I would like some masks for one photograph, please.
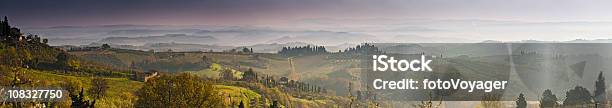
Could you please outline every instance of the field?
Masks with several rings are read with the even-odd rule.
[[[102,98],[98,101],[96,103],[97,106],[122,107],[128,107],[132,106],[137,97],[133,93],[141,87],[143,83],[141,82],[129,80],[126,78],[104,78],[108,80],[108,84],[110,88],[108,90],[106,96]],[[48,71],[41,71],[28,69],[24,69],[28,77],[32,82],[25,87],[61,87],[63,83],[69,82],[73,82],[77,84],[85,90],[89,89],[91,86],[91,81],[93,77],[81,77],[65,75],[54,74]],[[69,105],[69,102],[65,101],[60,104]],[[69,98],[66,91],[65,95],[66,99],[70,99]],[[4,80],[11,77],[3,77]],[[89,100],[92,99],[89,97],[85,97]],[[3,69],[7,69],[4,66]],[[69,107],[68,105],[64,107]]]
[[[101,63],[111,65],[128,68],[130,64],[136,63],[142,67],[143,66],[164,64],[169,67],[163,67],[160,71],[164,72],[179,73],[191,73],[205,78],[218,79],[222,69],[229,69],[233,72],[235,79],[241,79],[242,74],[250,67],[261,77],[270,76],[277,78],[286,77],[292,80],[304,82],[328,89],[328,97],[321,99],[289,96],[283,97],[289,101],[283,102],[284,105],[301,106],[328,106],[332,103],[347,102],[348,88],[349,83],[353,83],[353,88],[352,92],[362,89],[364,85],[360,85],[360,70],[361,61],[352,57],[338,58],[334,53],[292,57],[287,57],[276,54],[258,53],[222,52],[151,52],[128,50],[112,49],[110,50],[102,50],[70,52],[72,54],[82,56],[84,61],[90,60],[95,61],[100,58],[108,58],[111,60],[101,60]],[[435,61],[435,65],[443,66],[450,65],[466,79],[504,79],[512,81],[520,81],[521,79],[516,77],[516,73],[510,73],[507,59],[502,59],[505,57],[491,56],[470,57],[462,56],[455,56],[442,59]],[[252,86],[237,85],[230,83],[225,83],[216,85],[222,93],[229,95],[233,100],[226,99],[224,105],[239,105],[240,101],[252,103],[256,100],[263,103],[269,104],[271,100],[263,99],[251,99],[254,97],[261,97],[261,93],[270,94],[283,94],[284,92],[277,89],[270,89],[252,88]],[[523,91],[530,98],[536,98],[537,93],[529,92],[525,92],[525,85],[519,84],[515,84],[502,96],[504,100],[514,99],[519,92],[515,91]],[[400,98],[403,96],[396,93],[382,93],[377,96],[389,98]],[[446,71],[445,68],[434,68],[441,72]],[[197,66],[193,65],[185,67],[190,64],[198,64]],[[407,74],[402,76],[412,76]],[[144,69],[140,71],[148,71]]]

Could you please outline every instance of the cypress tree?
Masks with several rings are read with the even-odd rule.
[[[600,73],[596,81],[595,82],[595,88],[594,95],[594,99],[597,105],[597,107],[602,108],[606,108],[607,106],[607,101],[605,79],[603,76],[603,72],[601,70]]]
[[[527,102],[526,101],[523,93],[520,93],[519,96],[516,101],[517,107],[518,108],[526,108],[527,104]]]

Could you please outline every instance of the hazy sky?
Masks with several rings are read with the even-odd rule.
[[[421,18],[444,19],[477,19],[500,20],[543,21],[606,21],[612,19],[612,1],[608,0],[595,1],[575,0],[3,0],[0,4],[0,15],[7,15],[21,26],[43,26],[121,24],[144,24],[153,25],[160,24],[185,25],[200,24],[223,25],[264,25],[291,24],[297,20],[315,18]]]
[[[107,25],[124,24],[147,25],[212,25],[249,26],[287,28],[307,30],[323,30],[358,33],[363,33],[393,40],[406,37],[410,40],[415,37],[446,37],[467,39],[512,41],[521,40],[550,40],[561,41],[577,39],[609,39],[612,35],[612,0],[607,0],[1,0],[0,5],[0,15],[8,15],[15,26],[22,27],[78,26],[93,25]]]

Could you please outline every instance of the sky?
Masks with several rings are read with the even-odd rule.
[[[271,25],[289,24],[297,20],[317,18],[419,18],[442,19],[476,19],[499,20],[544,21],[599,21],[612,19],[612,13],[607,11],[612,10],[612,1],[607,0],[595,1],[571,0],[3,0],[0,4],[0,15],[7,15],[21,25],[26,26],[90,25],[125,24],[170,25]]]
[[[312,30],[328,30],[332,31],[364,33],[372,35],[390,37],[407,36],[445,37],[471,39],[512,41],[521,40],[549,40],[600,39],[612,37],[612,11],[612,1],[608,0],[3,0],[0,4],[0,16],[8,16],[12,23],[19,27],[85,26],[126,24],[141,25],[206,25],[279,27]]]

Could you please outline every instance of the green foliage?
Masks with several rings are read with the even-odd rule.
[[[27,69],[29,78],[34,81],[24,86],[39,87],[60,87],[67,91],[66,93],[78,94],[83,87],[84,91],[84,98],[88,100],[93,99],[92,94],[86,91],[93,86],[92,83],[93,78],[89,76],[81,77],[66,75],[52,74],[55,72],[47,71],[43,71]],[[107,81],[109,89],[106,90],[106,96],[96,100],[95,107],[132,107],[135,102],[136,98],[132,93],[136,92],[142,85],[142,82],[128,80],[127,78],[105,78]],[[66,102],[67,108],[71,102]],[[6,78],[0,77],[1,81]],[[0,66],[1,69],[4,66]],[[66,99],[68,101],[71,99]]]
[[[16,67],[20,67],[21,65],[20,57],[19,56],[16,48],[14,47],[8,47],[5,52],[4,51],[2,57],[5,59],[3,59],[4,64],[6,64],[10,66]]]
[[[256,82],[257,80],[257,76],[255,72],[254,72],[252,68],[248,68],[248,70],[243,73],[242,76],[242,80],[245,81],[252,82]]]
[[[221,103],[221,99],[218,94],[218,93],[210,83],[203,80],[196,76],[186,73],[182,73],[177,75],[163,75],[159,78],[153,79],[145,83],[145,84],[137,93],[138,99],[135,106],[138,107],[175,107],[180,108],[187,107],[191,108],[198,107],[204,107],[209,108],[216,107],[220,107]]]
[[[235,102],[240,102],[240,101],[244,102],[248,102],[257,101],[263,99],[260,94],[252,90],[246,88],[234,86],[216,85],[215,84],[215,89],[219,91],[221,94],[221,96],[228,96],[223,98],[228,99],[232,100],[230,101],[232,102],[225,102],[226,104],[228,103],[231,105],[225,105],[228,106],[234,106],[235,104]],[[245,104],[245,107],[253,107],[256,105],[249,104]]]
[[[527,104],[527,102],[526,101],[523,93],[520,93],[519,96],[515,102],[516,102],[517,108],[526,108]]]
[[[367,54],[378,53],[382,52],[377,48],[379,47],[377,47],[372,44],[365,43],[361,45],[357,45],[355,48],[349,48],[345,49],[343,53],[356,54],[354,53],[361,54]]]
[[[591,99],[592,100],[590,93],[586,88],[580,86],[576,86],[575,88],[570,90],[567,92],[566,93],[566,98],[563,102],[563,105],[566,106],[584,105],[590,104],[592,103]]]
[[[78,70],[81,68],[81,63],[79,61],[75,60],[69,60],[68,65],[71,69]]]
[[[17,67],[23,67],[25,63],[26,63],[33,59],[32,55],[29,50],[19,48],[11,47],[9,47],[10,60],[12,60],[10,65]]]
[[[213,71],[217,71],[221,70],[222,66],[220,64],[214,63],[210,66],[210,70]]]
[[[278,101],[273,101],[269,108],[281,108]]]
[[[219,79],[221,79],[225,80],[230,81],[238,79],[242,79],[242,77],[244,74],[245,73],[229,68],[224,68],[220,70],[219,71]]]
[[[184,73],[189,73],[202,77],[210,78],[215,79],[224,79],[231,80],[238,79],[242,79],[243,77],[244,72],[241,72],[230,68],[224,67],[219,64],[215,63],[214,63],[210,65],[208,69],[205,69],[197,71],[184,71]]]
[[[99,81],[95,80],[91,81],[91,77],[77,77],[72,73],[60,72],[54,71],[60,69],[73,69],[78,75],[82,72],[89,72],[93,70],[97,72],[103,71],[113,74],[114,72],[98,68],[87,67],[80,62],[78,57],[73,56],[57,48],[52,47],[46,44],[49,41],[46,39],[42,39],[36,35],[29,35],[25,36],[16,28],[8,26],[8,21],[0,22],[0,28],[12,29],[9,32],[4,29],[0,30],[0,86],[8,86],[12,85],[22,87],[61,87],[67,90],[74,99],[61,100],[60,106],[56,106],[54,101],[50,107],[70,107],[68,100],[75,100],[79,102],[71,104],[76,107],[93,107],[93,102],[87,102],[86,100],[92,98],[99,98],[101,99],[96,106],[117,107],[129,107],[134,103],[129,100],[135,100],[135,97],[130,97],[131,93],[140,87],[140,83],[118,78],[105,78],[106,87],[97,85]],[[114,89],[110,89],[105,93],[111,95],[107,97],[94,96],[95,92],[83,93],[83,89],[92,88],[107,88],[112,85]],[[36,104],[39,102],[34,102],[31,104]]]
[[[106,49],[110,49],[111,48],[110,45],[107,44],[103,44],[101,47],[101,48]]]
[[[285,56],[304,56],[308,55],[323,54],[328,53],[325,47],[323,46],[314,46],[306,45],[308,46],[294,47],[283,47],[281,51],[278,52],[278,54]]]
[[[61,67],[65,67],[68,66],[69,62],[69,55],[65,52],[60,52],[56,57],[56,62],[54,63]]]
[[[69,96],[71,99],[72,100],[71,107],[76,108],[93,108],[95,103],[95,101],[89,102],[91,101],[86,100],[84,96],[85,96],[83,92],[83,91],[82,87],[80,91],[78,94],[74,93],[70,93]]]
[[[0,52],[3,52],[6,48],[6,46],[2,43],[0,43]]]
[[[92,87],[88,89],[88,93],[95,99],[99,99],[105,96],[106,94],[107,89],[109,89],[108,82],[106,79],[98,77],[95,77],[97,78],[92,79],[91,83]]]
[[[245,47],[245,48],[242,49],[242,52],[245,53],[253,53],[252,47],[251,49]]]
[[[0,31],[0,57],[3,61],[0,64],[7,65],[15,67],[21,67],[36,68],[42,62],[47,62],[53,59],[53,57],[59,50],[52,47],[43,42],[46,38],[41,41],[41,38],[37,35],[27,34],[29,35],[22,35],[27,33],[21,33],[19,28],[12,27],[8,24],[8,20],[0,21],[0,28],[2,28]]]
[[[493,93],[488,93],[484,94],[484,95],[481,100],[481,106],[485,107],[486,108],[502,108],[503,106],[503,104],[499,101],[501,97],[501,95]]]
[[[542,95],[542,99],[540,101],[540,107],[544,108],[551,107],[555,107],[558,103],[557,104],[558,99],[557,99],[556,95],[554,95],[550,89],[548,89],[544,91]]]
[[[230,81],[235,79],[234,75],[234,71],[231,69],[226,68],[220,71],[222,72],[219,74],[220,78],[226,80],[230,80]]]
[[[205,68],[209,64],[205,63],[184,63],[176,61],[157,61],[159,62],[145,63],[138,63],[137,65],[143,68],[143,70],[159,70],[169,72],[179,72],[193,70],[200,70]]]
[[[102,65],[97,65],[93,63],[89,62],[81,62],[84,60],[81,60],[76,56],[69,54],[66,52],[61,52],[56,56],[56,60],[53,67],[49,68],[52,70],[62,70],[68,72],[80,72],[77,74],[84,74],[81,72],[87,72],[87,74],[93,74],[93,73],[97,74],[104,73],[110,74],[113,72],[108,72],[114,70],[110,67]]]
[[[601,107],[608,107],[606,106],[608,102],[607,101],[607,96],[606,89],[605,78],[603,76],[603,72],[600,72],[600,73],[596,81],[595,80],[595,85],[594,98],[596,103],[601,105],[605,105]]]
[[[113,68],[118,67],[123,67],[127,66],[127,65],[123,63],[120,59],[112,55],[108,55],[90,54],[84,54],[86,55],[81,55],[79,56],[81,61],[85,62],[89,62],[98,63],[95,65],[105,65]]]
[[[68,81],[64,81],[61,85],[61,87],[68,91],[70,93],[76,93],[76,91],[83,87],[81,82],[80,82],[76,80],[66,80]]]

